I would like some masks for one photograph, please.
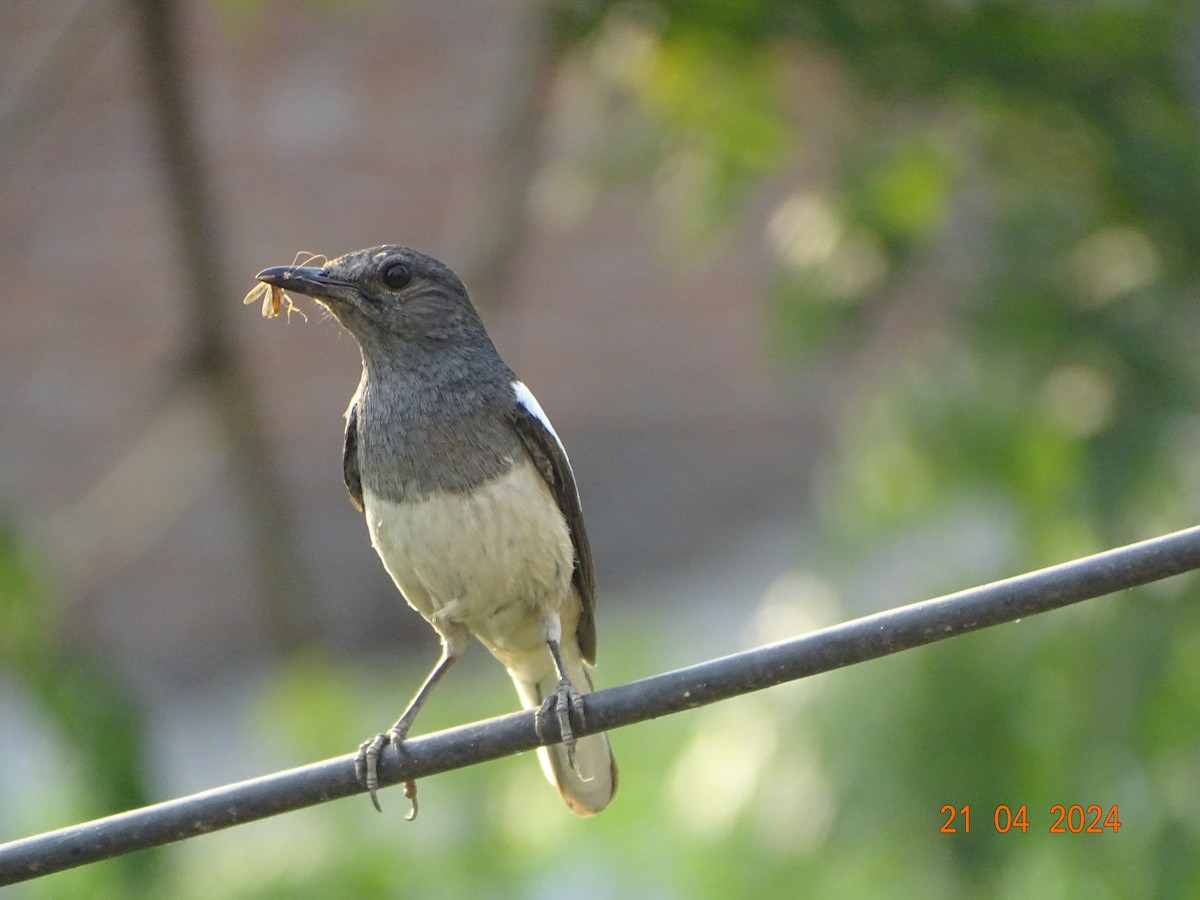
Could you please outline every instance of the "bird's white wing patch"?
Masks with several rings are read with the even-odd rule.
[[[538,420],[552,436],[565,457],[567,456],[565,448],[549,419],[533,394],[523,382],[517,380],[511,383],[518,403]]]

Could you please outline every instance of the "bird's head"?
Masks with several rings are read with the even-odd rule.
[[[384,245],[348,253],[321,266],[284,266],[265,269],[256,276],[258,280],[291,292],[308,295],[326,307],[357,340],[366,352],[377,346],[385,351],[397,344],[442,343],[465,341],[482,331],[483,327],[460,279],[443,263],[417,251],[398,245]]]

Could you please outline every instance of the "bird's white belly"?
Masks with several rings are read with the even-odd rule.
[[[557,613],[570,594],[574,555],[568,527],[545,481],[530,461],[524,460],[507,473],[477,487],[468,494],[447,493],[416,502],[398,504],[383,499],[364,488],[364,506],[372,544],[406,600],[447,638],[466,627],[499,655],[526,652],[542,645],[549,614]]]

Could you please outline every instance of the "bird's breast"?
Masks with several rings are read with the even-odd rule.
[[[506,472],[465,491],[434,492],[420,499],[398,502],[383,498],[368,488],[364,488],[364,507],[373,546],[407,601],[435,626],[463,625],[494,649],[518,651],[542,643],[545,612],[559,609],[568,596],[575,556],[567,524],[543,478],[529,460],[523,457]]]
[[[443,406],[436,415],[400,409],[381,409],[379,403],[364,403],[359,408],[358,435],[358,457],[364,485],[379,497],[394,501],[420,500],[440,492],[466,493],[509,472],[515,459],[524,454],[518,436],[504,419],[488,409],[451,410]]]

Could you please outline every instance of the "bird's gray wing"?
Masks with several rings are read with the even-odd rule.
[[[352,503],[361,512],[364,508],[358,449],[358,402],[356,396],[347,410],[345,435],[343,451],[343,470],[344,480]]]
[[[593,560],[584,522],[577,486],[566,452],[541,408],[523,383],[515,382],[516,401],[511,408],[510,420],[525,449],[548,484],[568,526],[575,554],[573,581],[580,596],[582,608],[576,634],[582,657],[588,664],[594,664],[596,655],[595,606],[595,578]]]

